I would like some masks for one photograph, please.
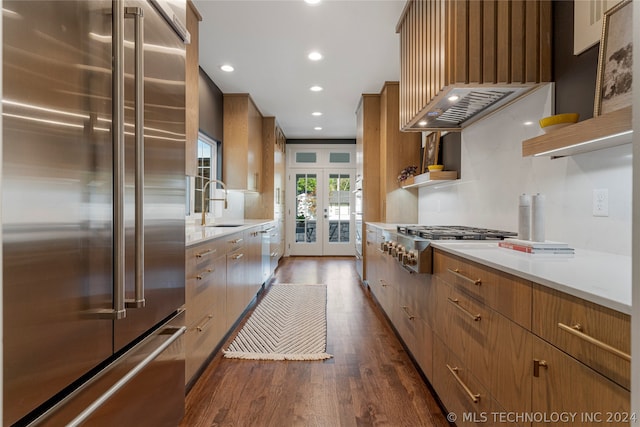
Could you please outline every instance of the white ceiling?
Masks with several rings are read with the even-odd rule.
[[[193,0],[202,17],[199,33],[200,49],[200,65],[224,93],[249,93],[263,115],[276,117],[287,138],[356,138],[356,121],[355,112],[362,93],[379,93],[384,82],[399,79],[399,37],[395,32],[395,27],[405,4],[405,0],[324,0],[316,5],[309,5],[302,0],[271,0],[247,1]],[[311,62],[306,56],[313,50],[320,51],[324,57],[321,61]],[[236,68],[233,73],[225,73],[218,68],[227,62]],[[309,87],[319,85],[325,89],[321,92],[310,92]],[[322,117],[311,116],[313,111],[322,111]],[[322,131],[313,130],[321,125]]]

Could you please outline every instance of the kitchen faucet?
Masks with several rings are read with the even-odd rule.
[[[226,188],[226,184],[223,181],[215,179],[211,179],[207,181],[202,190],[202,199],[201,208],[202,216],[201,225],[204,226],[206,225],[206,212],[205,208],[206,206],[206,202],[211,201],[224,201],[224,209],[228,209],[228,202],[227,197],[228,193]],[[215,182],[220,184],[224,191],[224,198],[211,198],[207,197],[207,193],[206,191],[208,187],[211,182]],[[203,180],[207,178],[202,177]]]

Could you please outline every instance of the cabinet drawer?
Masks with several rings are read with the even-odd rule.
[[[491,399],[487,391],[456,356],[435,336],[434,343],[432,384],[442,402],[448,411],[457,415],[456,425],[460,427],[465,426],[486,425],[483,415],[491,413],[492,404]]]
[[[185,374],[186,384],[188,384],[211,354],[215,348],[220,342],[226,332],[225,320],[223,315],[216,315],[212,312],[205,314],[192,325],[188,329],[186,333],[186,355]]]
[[[541,337],[627,389],[630,389],[630,316],[540,285],[534,284],[533,291],[533,322],[532,331]]]
[[[196,246],[188,248],[186,251],[186,269],[188,275],[191,272],[197,272],[205,267],[218,257],[225,254],[225,241],[217,238],[216,240],[212,240]]]
[[[434,275],[477,299],[508,318],[528,329],[531,327],[531,282],[456,256],[435,249],[434,254]]]
[[[241,248],[244,246],[244,240],[243,233],[236,233],[231,235],[224,238],[226,245],[225,249],[227,254],[228,254]]]
[[[487,387],[490,382],[490,368],[493,355],[493,350],[491,340],[491,332],[494,327],[494,319],[495,313],[490,309],[476,300],[443,282],[439,282],[436,291],[436,302],[437,318],[442,321],[436,322],[437,333],[453,353],[460,358],[467,368]]]
[[[200,266],[198,271],[188,273],[185,292],[186,322],[189,325],[201,318],[205,313],[214,310],[218,311],[223,304],[226,291],[226,258],[221,256],[206,265]]]

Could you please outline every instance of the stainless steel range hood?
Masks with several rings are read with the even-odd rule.
[[[457,131],[506,106],[534,88],[534,85],[513,85],[504,87],[455,87],[443,93],[427,105],[423,111],[419,113],[406,130],[435,131]]]

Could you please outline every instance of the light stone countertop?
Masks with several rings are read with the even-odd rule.
[[[530,254],[499,247],[497,242],[454,242],[442,240],[430,242],[433,247],[487,266],[592,302],[626,314],[631,314],[632,290],[631,274],[632,270],[631,256],[622,255],[576,248],[574,255],[540,254]],[[371,222],[365,223],[389,231],[395,231],[398,224]]]
[[[432,246],[447,252],[534,282],[627,314],[631,314],[631,282],[631,257],[627,256],[575,248],[574,255],[540,254],[529,254],[499,247],[497,243],[480,242],[460,243],[441,241],[431,241]]]
[[[187,247],[201,243],[209,240],[218,238],[233,234],[237,232],[245,230],[252,227],[263,225],[273,222],[275,220],[269,219],[241,219],[237,220],[228,220],[212,223],[204,227],[199,224],[187,223],[185,227],[185,246]],[[234,227],[220,227],[221,224],[240,224],[240,226]]]

